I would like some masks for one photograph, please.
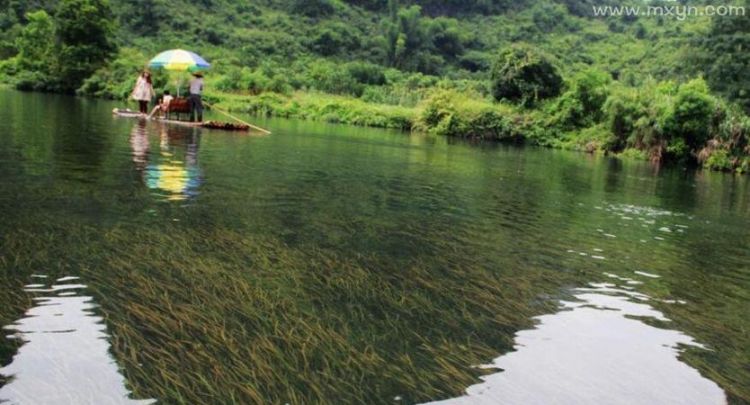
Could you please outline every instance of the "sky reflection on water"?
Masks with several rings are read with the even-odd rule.
[[[36,305],[27,311],[24,317],[3,328],[11,334],[7,338],[20,339],[24,342],[10,364],[0,370],[0,374],[11,377],[10,382],[0,389],[0,403],[25,405],[42,404],[72,404],[123,405],[148,404],[153,400],[131,400],[124,379],[109,352],[109,343],[103,319],[91,310],[96,307],[91,297],[77,294],[87,286],[75,282],[77,277],[62,277],[51,285],[43,284],[45,277],[38,275],[34,279],[34,284],[27,285],[26,291],[36,295],[34,299]]]
[[[483,377],[484,382],[468,387],[465,396],[429,403],[433,405],[546,404],[723,404],[727,402],[724,392],[716,383],[701,376],[697,371],[678,359],[682,345],[707,349],[682,332],[654,327],[646,324],[640,319],[649,318],[664,322],[670,322],[664,315],[647,304],[650,297],[609,283],[593,283],[587,288],[574,289],[575,301],[564,301],[560,312],[537,317],[538,325],[535,329],[522,331],[515,335],[515,351],[499,357],[486,367],[503,371]],[[633,280],[623,277],[617,279],[626,282]]]

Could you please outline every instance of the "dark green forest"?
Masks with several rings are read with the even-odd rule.
[[[738,14],[721,16],[595,16],[593,6],[647,6],[650,2],[595,0],[447,0],[270,0],[249,2],[224,0],[124,1],[88,0],[0,0],[0,80],[21,90],[59,92],[126,100],[138,73],[157,52],[177,47],[197,52],[214,64],[207,75],[208,100],[231,110],[258,114],[424,131],[439,135],[516,142],[601,153],[739,172],[750,172],[750,98],[747,73],[750,42],[750,16]],[[164,72],[154,72],[157,89],[171,88],[185,81]],[[730,3],[686,1],[670,4],[704,11],[704,6]],[[744,0],[730,4],[745,7]]]

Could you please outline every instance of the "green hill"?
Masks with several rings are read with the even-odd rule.
[[[196,51],[214,64],[207,78],[209,99],[233,110],[362,125],[414,128],[442,135],[523,141],[550,146],[619,153],[662,161],[698,162],[717,169],[749,171],[747,137],[745,59],[742,51],[750,42],[745,16],[682,16],[667,12],[660,16],[594,16],[594,7],[618,6],[624,3],[591,0],[525,1],[495,0],[442,1],[328,0],[274,0],[246,2],[224,0],[172,1],[37,0],[28,2],[3,0],[0,27],[4,34],[0,50],[0,79],[24,90],[69,91],[100,97],[127,98],[137,73],[151,56],[164,49],[184,48]],[[708,9],[697,3],[652,3],[629,1],[630,6],[695,7],[701,14]],[[156,74],[156,88],[175,86],[174,76]]]

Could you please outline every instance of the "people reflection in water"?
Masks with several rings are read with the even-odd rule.
[[[139,120],[139,122],[132,129],[130,139],[130,143],[132,150],[133,161],[137,171],[142,173],[146,168],[148,162],[149,142],[146,127],[146,121]]]
[[[131,144],[134,164],[136,169],[141,173],[145,185],[160,197],[170,201],[176,201],[189,199],[198,195],[198,190],[202,182],[202,173],[199,166],[198,155],[200,140],[200,129],[176,127],[161,125],[159,129],[159,153],[149,153],[148,129],[145,122],[136,125],[131,134]]]

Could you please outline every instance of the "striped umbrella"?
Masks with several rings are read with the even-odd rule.
[[[173,71],[187,71],[192,72],[209,68],[211,65],[198,55],[192,52],[180,49],[174,49],[159,53],[159,54],[149,61],[149,67],[154,68],[161,68]]]

